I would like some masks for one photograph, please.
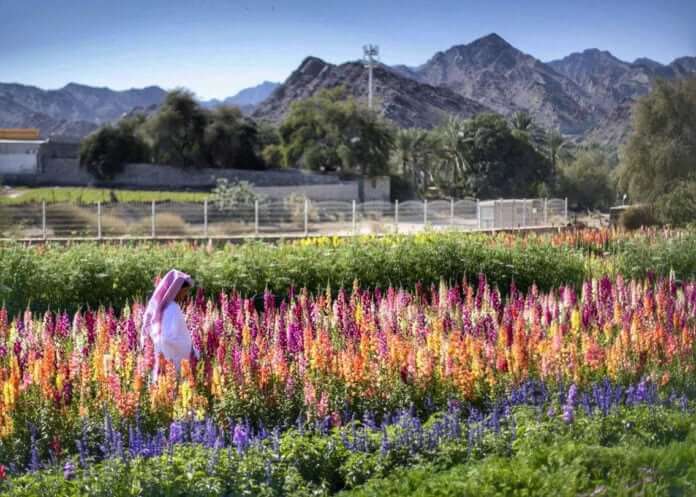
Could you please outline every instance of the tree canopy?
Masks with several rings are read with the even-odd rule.
[[[122,171],[125,163],[147,162],[149,158],[149,149],[146,143],[137,133],[138,126],[143,122],[140,118],[122,120],[116,125],[108,125],[101,128],[83,140],[80,149],[80,163],[96,178],[102,180],[111,179]]]
[[[390,154],[393,141],[393,133],[391,127],[376,113],[361,105],[352,98],[347,96],[343,88],[339,87],[333,89],[325,90],[312,97],[293,103],[288,114],[279,129],[280,143],[264,150],[264,157],[280,159],[285,167],[300,167],[317,171],[335,171],[372,176],[384,174],[388,171]]]
[[[158,110],[148,117],[141,114],[121,120],[117,124],[104,126],[85,139],[82,144],[81,163],[98,178],[107,179],[122,171],[126,162],[148,162],[183,167],[207,167],[220,168],[263,169],[265,165],[260,153],[262,140],[273,140],[273,133],[264,128],[261,137],[255,122],[242,114],[238,108],[224,106],[211,110],[202,108],[192,93],[182,89],[178,89],[169,93]]]
[[[503,117],[496,114],[484,113],[467,120],[451,119],[442,127],[436,131],[442,153],[442,159],[438,167],[439,182],[450,196],[473,196],[481,198],[490,198],[508,196],[522,196],[535,194],[540,184],[550,181],[554,175],[552,164],[529,143],[527,139],[514,134]]]
[[[633,122],[633,131],[623,151],[620,179],[620,186],[634,202],[652,202],[662,195],[670,193],[683,181],[695,179],[696,171],[696,94],[696,79],[673,81],[658,81],[651,93],[639,100],[634,109]]]

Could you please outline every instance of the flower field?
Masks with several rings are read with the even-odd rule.
[[[223,294],[211,301],[199,294],[184,311],[200,358],[183,363],[179,376],[170,363],[153,378],[154,352],[149,338],[141,349],[138,335],[144,306],[135,302],[117,314],[111,310],[34,314],[29,311],[15,319],[0,311],[0,459],[6,472],[17,474],[61,465],[69,476],[101,460],[166,457],[185,447],[200,446],[214,452],[229,448],[240,465],[249,449],[270,465],[282,447],[301,442],[305,430],[341,446],[346,455],[432,452],[458,439],[465,456],[478,448],[489,431],[512,443],[516,408],[535,407],[545,418],[571,425],[577,417],[608,416],[616,410],[660,405],[663,410],[687,411],[694,388],[696,321],[696,283],[663,279],[630,280],[602,278],[587,281],[577,290],[567,285],[544,293],[533,286],[526,293],[510,287],[505,297],[481,275],[476,284],[418,286],[412,291],[388,289],[340,291],[337,296],[299,291],[280,303],[267,291],[261,311],[237,293]],[[346,478],[338,476],[327,490],[352,486]],[[256,483],[274,488],[263,476]],[[420,422],[430,418],[427,428]]]
[[[479,495],[517,495],[515,487],[537,495],[615,495],[630,488],[645,495],[693,495],[696,432],[695,399],[696,280],[674,277],[679,245],[692,235],[648,232],[632,236],[604,230],[524,237],[503,234],[460,242],[452,235],[434,235],[404,242],[421,255],[443,242],[450,252],[489,248],[492,252],[476,254],[493,276],[442,272],[438,283],[433,281],[442,268],[422,259],[417,267],[431,269],[430,284],[403,286],[353,284],[352,288],[316,290],[292,286],[279,296],[266,289],[261,298],[249,298],[249,289],[198,292],[183,309],[196,352],[178,371],[163,359],[155,377],[153,343],[139,338],[145,305],[137,297],[118,307],[84,307],[74,312],[0,309],[0,491],[8,495],[330,495],[343,491],[358,495],[457,495],[455,488]],[[545,255],[601,275],[561,284],[519,284],[500,275],[525,274],[524,260],[540,265]],[[318,239],[278,248],[289,258],[297,250],[305,256],[359,249],[341,239]],[[211,251],[176,246],[167,249],[191,263]],[[484,262],[491,253],[518,257],[496,274],[497,262]],[[366,253],[397,241],[366,241]],[[60,256],[78,248],[44,251],[43,256]],[[92,248],[86,248],[82,264],[89,266]],[[121,254],[139,247],[122,247],[107,254]],[[662,260],[648,255],[669,247]],[[658,271],[647,270],[650,259]]]

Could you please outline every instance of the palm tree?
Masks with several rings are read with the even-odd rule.
[[[469,143],[473,140],[466,133],[467,124],[465,120],[451,116],[439,130],[439,134],[441,149],[443,155],[443,159],[440,164],[439,177],[442,189],[449,191],[450,195],[459,194],[463,193],[467,174],[469,174],[471,169],[471,165],[468,159],[468,153]]]
[[[547,156],[555,169],[561,149],[565,146],[566,142],[562,135],[556,129],[547,134],[546,139]]]
[[[529,134],[532,129],[533,124],[533,120],[531,116],[525,111],[518,111],[513,114],[511,121],[511,125],[513,129],[525,134]]]
[[[427,187],[429,176],[429,170],[432,165],[433,159],[433,143],[429,132],[425,130],[412,128],[414,129],[401,129],[397,132],[394,143],[394,158],[397,167],[404,176],[409,178],[415,191],[421,195]]]

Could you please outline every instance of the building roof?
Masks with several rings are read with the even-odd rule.
[[[35,144],[39,145],[44,143],[47,141],[45,140],[16,140],[4,139],[0,139],[0,144],[8,143],[19,144]]]

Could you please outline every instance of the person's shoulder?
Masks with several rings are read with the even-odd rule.
[[[176,302],[172,301],[173,302],[169,302],[164,308],[163,311],[163,315],[170,316],[174,316],[182,314],[182,312],[179,306]]]

